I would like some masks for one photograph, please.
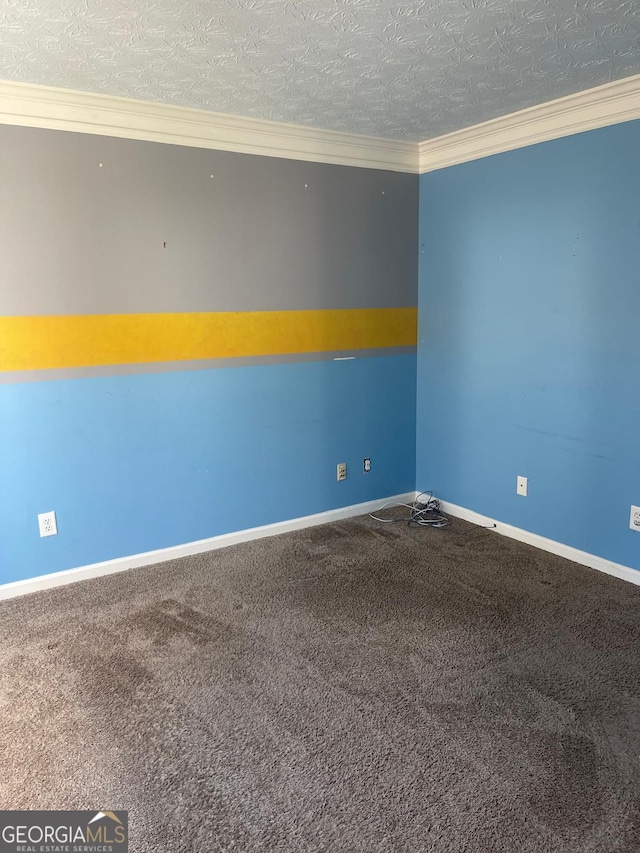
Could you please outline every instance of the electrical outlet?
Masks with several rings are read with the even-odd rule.
[[[364,473],[369,473],[371,470],[371,459],[367,457],[363,459],[363,467]]]
[[[517,494],[523,496],[527,496],[528,490],[528,478],[521,476],[517,476]]]
[[[636,506],[632,505],[630,515],[630,529],[640,532],[640,506]]]
[[[338,463],[337,468],[337,480],[342,481],[347,479],[347,467],[346,463]]]
[[[44,513],[38,515],[38,519],[40,538],[56,535],[58,534],[55,510],[50,512]]]

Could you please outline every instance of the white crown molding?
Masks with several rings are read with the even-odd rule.
[[[237,544],[362,515],[376,511],[388,503],[406,503],[414,499],[414,491],[383,499],[375,500],[330,510],[307,516],[224,534],[201,540],[61,571],[0,585],[0,601],[31,593],[132,569],[156,564]]]
[[[165,104],[9,81],[0,81],[0,123],[86,133],[306,161],[370,168],[414,174],[418,172],[418,143],[323,130],[291,124],[258,120]]]
[[[0,123],[79,132],[315,162],[336,164],[416,174],[428,172],[476,159],[605,126],[640,118],[640,74],[501,117],[420,143],[358,135],[223,114],[165,104],[9,81],[0,81]]]
[[[613,576],[636,585],[640,585],[640,571],[575,548],[528,531],[499,521],[463,507],[441,500],[440,504],[443,512],[480,526],[490,527],[498,534],[532,545],[537,548],[590,568]]]
[[[420,173],[425,173],[468,161],[605,126],[640,118],[640,74],[507,115],[420,143],[419,148]]]

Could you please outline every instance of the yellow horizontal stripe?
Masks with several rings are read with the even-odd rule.
[[[26,316],[0,317],[0,371],[29,370],[235,357],[366,349],[416,345],[417,312],[415,308],[193,313]]]

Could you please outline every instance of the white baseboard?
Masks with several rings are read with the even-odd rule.
[[[412,502],[415,492],[403,494],[339,508],[315,514],[216,536],[201,540],[101,562],[0,585],[0,600],[7,599],[92,578],[159,563],[266,537],[362,515],[377,510],[386,502]]]
[[[44,575],[37,577],[0,585],[0,601],[11,598],[88,579],[150,565],[283,533],[353,517],[377,510],[386,502],[411,503],[419,492],[410,492],[383,499],[375,500],[262,526],[220,535],[205,539]],[[488,517],[441,499],[441,506],[445,513],[482,526],[495,525],[495,532],[529,544],[572,561],[611,575],[640,586],[640,571],[608,560]]]
[[[534,546],[540,549],[554,554],[596,570],[603,572],[634,584],[640,585],[640,571],[608,560],[536,534],[482,515],[476,512],[443,500],[440,500],[441,506],[445,513],[481,526],[495,525],[495,532],[500,534]]]

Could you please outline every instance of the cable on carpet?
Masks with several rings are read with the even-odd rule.
[[[440,500],[434,497],[432,491],[419,493],[412,504],[389,502],[384,504],[376,512],[394,508],[403,507],[409,510],[409,515],[392,518],[383,518],[373,513],[369,514],[372,519],[384,523],[406,522],[409,526],[414,525],[442,529],[450,525],[450,520],[444,513],[441,508]],[[468,530],[458,531],[449,531],[459,536],[465,536],[479,529],[495,529],[497,524],[493,523],[489,525],[475,525]]]
[[[409,526],[414,525],[441,528],[447,527],[451,522],[441,509],[439,500],[430,491],[420,493],[411,504],[389,502],[383,505],[377,512],[387,509],[403,507],[409,510],[409,515],[393,518],[381,518],[373,513],[369,514],[372,519],[384,523],[406,522]]]

